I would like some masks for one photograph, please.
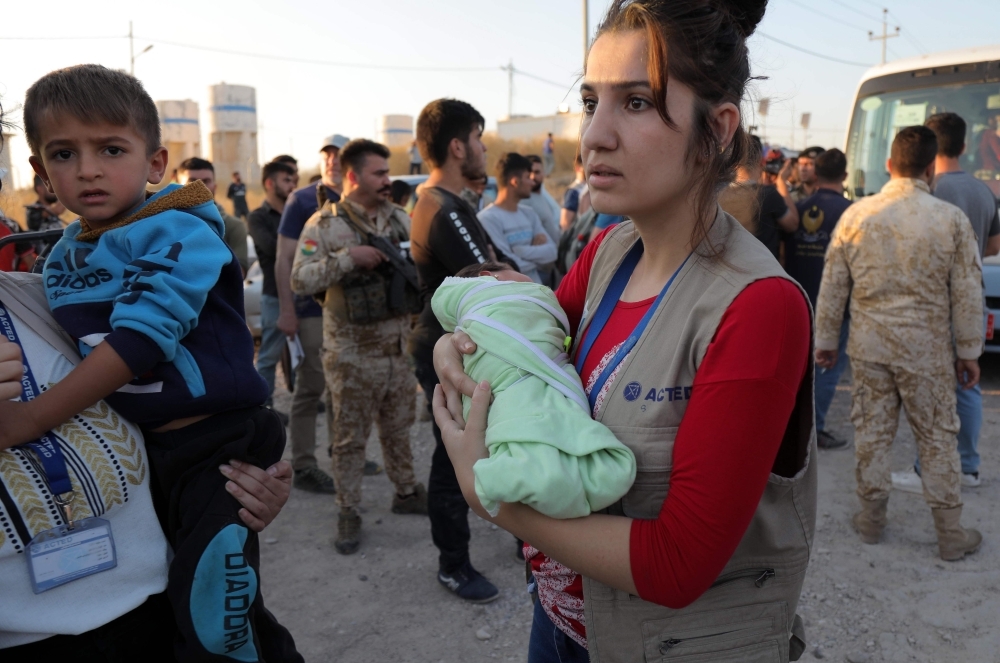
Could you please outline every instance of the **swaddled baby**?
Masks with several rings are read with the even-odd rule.
[[[464,357],[465,372],[476,381],[490,382],[494,398],[488,417],[486,444],[490,457],[477,462],[474,467],[476,492],[485,509],[495,516],[501,502],[522,502],[555,519],[581,517],[615,503],[629,490],[635,478],[636,466],[633,454],[605,426],[593,420],[583,386],[567,355],[569,323],[552,291],[527,279],[503,264],[475,265],[444,281],[432,298],[432,309],[445,330],[463,330],[478,345],[475,353]],[[467,416],[472,399],[465,397],[464,410]]]

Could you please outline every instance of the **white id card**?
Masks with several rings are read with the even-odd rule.
[[[38,594],[66,583],[116,567],[116,555],[110,522],[101,518],[88,518],[74,522],[72,529],[65,525],[41,532],[30,543],[26,554],[34,593]]]

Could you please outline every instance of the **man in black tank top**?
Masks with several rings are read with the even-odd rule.
[[[418,271],[425,307],[409,340],[409,352],[414,357],[416,375],[429,402],[438,379],[433,367],[433,347],[444,331],[431,310],[431,297],[443,280],[469,265],[506,257],[496,254],[474,211],[460,196],[466,182],[485,175],[485,147],[481,141],[485,119],[469,104],[451,99],[442,99],[430,103],[422,110],[417,123],[417,144],[431,171],[429,179],[417,192],[418,199],[412,213],[411,252]],[[465,601],[485,604],[499,597],[498,589],[471,566],[469,555],[468,509],[436,424],[432,422],[436,444],[428,485],[428,507],[433,541],[440,551],[438,581]]]

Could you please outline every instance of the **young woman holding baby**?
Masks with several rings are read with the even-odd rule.
[[[596,663],[645,660],[726,661],[795,661],[805,648],[801,622],[795,614],[814,531],[816,492],[815,441],[812,406],[811,321],[806,297],[761,244],[718,208],[716,197],[747,153],[740,107],[750,75],[746,41],[763,16],[767,0],[614,0],[590,50],[582,90],[581,150],[593,205],[602,212],[630,218],[592,241],[556,293],[575,328],[573,358],[589,393],[593,415],[635,452],[638,468],[636,483],[620,503],[602,513],[574,520],[553,520],[521,504],[506,504],[491,518],[476,499],[472,466],[486,455],[484,440],[490,386],[477,385],[462,372],[461,354],[474,348],[466,335],[445,336],[436,346],[435,361],[442,384],[433,397],[435,415],[465,495],[477,513],[525,540],[539,590],[528,662],[592,660]],[[474,398],[468,422],[462,419],[461,392]]]

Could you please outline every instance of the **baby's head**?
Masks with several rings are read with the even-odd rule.
[[[162,180],[167,164],[167,150],[161,145],[159,119],[156,105],[134,76],[89,63],[54,71],[35,82],[27,92],[23,110],[26,137],[32,153],[29,161],[48,189],[69,209],[87,220],[96,229],[114,222],[144,201],[146,183],[157,184]]]
[[[530,278],[516,271],[508,264],[495,261],[485,261],[487,262],[470,265],[460,270],[455,276],[461,278],[472,278],[484,276],[491,276],[500,281],[533,282]]]

